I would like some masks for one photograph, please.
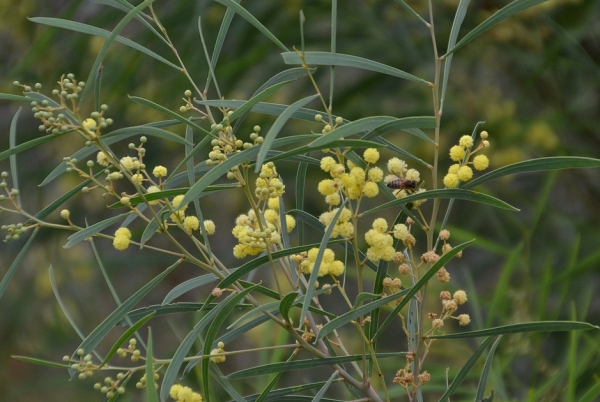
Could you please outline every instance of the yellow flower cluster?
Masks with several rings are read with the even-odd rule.
[[[201,395],[195,392],[193,392],[191,388],[179,385],[180,384],[175,384],[171,386],[171,387],[169,396],[177,402],[203,402],[203,399]]]
[[[325,196],[325,201],[331,206],[339,205],[341,201],[341,195],[353,199],[357,199],[363,196],[370,198],[374,197],[380,192],[377,183],[383,179],[383,171],[377,167],[369,167],[370,164],[376,163],[379,158],[379,152],[373,148],[369,148],[364,152],[363,157],[367,165],[367,170],[356,166],[349,161],[347,162],[349,172],[346,172],[346,167],[331,157],[324,157],[321,161],[320,166],[322,170],[330,174],[331,179],[326,179],[321,181],[318,186],[318,192]]]
[[[462,182],[469,181],[473,176],[473,169],[468,165],[473,165],[474,168],[479,171],[485,170],[489,165],[489,161],[486,155],[476,155],[471,162],[471,157],[477,152],[484,148],[489,147],[488,134],[486,131],[481,131],[480,136],[482,141],[476,149],[472,150],[473,145],[473,139],[470,135],[465,135],[460,138],[458,145],[451,146],[449,154],[452,161],[458,162],[449,167],[448,172],[442,181],[447,188],[456,188]]]
[[[224,344],[223,342],[219,342],[216,349],[211,350],[210,355],[211,355],[210,360],[215,363],[221,363],[226,361],[226,356],[220,354],[224,353]]]
[[[122,251],[128,248],[130,241],[131,237],[131,233],[129,229],[125,227],[120,227],[122,228],[117,229],[114,236],[113,242],[113,246],[118,250]]]
[[[282,196],[285,191],[285,187],[279,179],[275,166],[272,161],[263,165],[262,165],[260,174],[256,181],[255,195],[260,200],[266,200],[270,198],[276,198]]]
[[[352,216],[352,212],[347,208],[343,208],[338,219],[335,224],[331,234],[331,238],[336,238],[334,237],[341,236],[347,238],[351,237],[354,233],[354,226],[350,220]],[[335,208],[334,210],[320,214],[319,220],[325,227],[327,231],[333,219],[338,212],[339,208]]]
[[[268,199],[268,204],[269,208],[263,213],[264,221],[266,221],[266,227],[263,225],[264,230],[261,230],[258,219],[253,209],[249,210],[247,214],[242,214],[236,218],[236,225],[231,232],[239,242],[233,249],[233,253],[236,258],[243,258],[248,255],[255,255],[267,249],[267,240],[272,245],[277,244],[281,244],[281,225],[279,221],[279,214],[277,211],[279,207],[278,198]],[[291,215],[286,215],[286,229],[289,233],[295,227],[296,223],[295,219]]]
[[[387,221],[383,218],[376,218],[374,221],[370,230],[366,232],[365,239],[370,246],[367,250],[367,258],[374,262],[379,262],[380,258],[385,261],[389,261],[393,260],[396,252],[393,246],[393,239],[391,235],[387,233],[388,225]]]
[[[338,276],[343,274],[345,269],[343,262],[339,260],[335,260],[335,254],[330,248],[325,248],[322,260],[318,268],[318,278],[327,275],[331,275]],[[317,248],[311,248],[305,256],[302,256],[300,267],[301,272],[305,274],[311,274],[315,268],[315,263],[319,249]]]

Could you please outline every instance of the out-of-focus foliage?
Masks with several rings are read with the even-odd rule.
[[[486,121],[484,128],[493,135],[494,152],[489,155],[494,168],[532,157],[561,155],[600,156],[600,2],[593,0],[552,0],[506,21],[460,51],[454,57],[442,126],[441,150],[445,150],[478,121]],[[495,184],[492,193],[523,210],[519,214],[477,206],[457,207],[451,225],[457,243],[477,236],[479,249],[466,255],[465,268],[452,273],[471,294],[480,294],[475,321],[512,323],[532,319],[570,319],[573,305],[578,319],[596,323],[600,315],[600,305],[592,296],[599,286],[598,265],[600,177],[597,170],[571,170],[552,175],[519,175]],[[47,265],[54,264],[65,303],[87,333],[113,309],[103,280],[88,250],[62,252],[66,236],[45,232],[27,258],[2,301],[0,371],[0,387],[6,400],[80,400],[99,397],[89,383],[79,382],[65,389],[65,372],[11,360],[9,353],[56,359],[69,352],[77,339],[55,302],[48,280]],[[96,2],[55,0],[3,0],[0,7],[0,93],[19,93],[12,86],[13,80],[50,86],[69,71],[84,80],[104,39],[30,23],[26,17],[41,16],[71,19],[111,30],[124,13]],[[423,77],[431,77],[433,67],[429,33],[392,0],[340,0],[337,51],[379,61]],[[128,94],[156,100],[172,110],[178,110],[187,80],[175,70],[119,44],[113,44],[103,68],[101,102],[109,104],[115,128],[157,120],[162,117],[122,96]],[[535,400],[563,400],[565,374],[564,334],[543,339],[516,335],[498,349],[504,377],[494,377],[498,400],[524,400],[533,383],[549,384]],[[369,72],[337,68],[335,113],[353,120],[374,114],[400,117],[415,114],[430,114],[431,93],[416,85]],[[216,70],[224,97],[245,100],[267,79],[284,68],[277,48],[245,21],[235,17]],[[205,77],[207,68],[198,39],[197,20],[201,15],[207,43],[213,43],[225,8],[211,0],[194,1],[157,1],[155,7],[193,77]],[[288,46],[300,46],[299,11],[304,9],[306,50],[329,49],[329,1],[243,1],[244,6]],[[40,190],[35,187],[64,157],[80,148],[66,140],[18,155],[24,202],[37,211],[79,181],[68,175]],[[122,281],[115,285],[123,295],[130,295],[129,284],[141,285],[156,273],[157,256],[144,254],[146,260],[105,259],[106,268]],[[600,364],[598,346],[583,333],[579,382],[583,390],[598,379]],[[506,3],[499,0],[473,1],[462,28],[463,35]],[[435,1],[438,44],[446,44],[457,0]],[[121,33],[173,60],[168,48],[135,21]],[[206,208],[214,207],[217,226],[228,227],[238,212],[235,200],[206,200]],[[8,149],[8,126],[17,106],[2,101],[0,105],[0,150]],[[36,123],[25,109],[20,120],[20,143],[39,135]],[[19,242],[4,246],[0,274],[7,269],[18,250]],[[74,212],[85,209],[90,219],[106,213],[102,206],[69,204]],[[401,146],[426,159],[427,150],[402,138]],[[446,359],[463,353],[458,350],[437,350],[441,373]],[[254,124],[267,124],[267,118],[252,116],[243,124],[249,132]],[[147,154],[180,152],[180,148],[160,148],[157,141]],[[426,10],[424,0],[408,2],[422,15]],[[226,229],[219,234],[225,244],[234,242]],[[327,89],[325,68],[315,75]],[[294,82],[299,95],[312,89]],[[320,200],[309,201],[309,209],[320,210]],[[181,269],[178,280],[194,275]],[[134,265],[150,267],[137,272]],[[296,166],[288,165],[290,176]]]

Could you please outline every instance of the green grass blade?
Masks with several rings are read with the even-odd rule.
[[[39,231],[39,227],[36,227],[33,231],[31,235],[28,240],[22,248],[2,279],[0,283],[0,299],[8,286],[10,281],[14,275],[17,269],[24,257],[34,239]]]
[[[28,19],[33,22],[41,24],[65,29],[77,32],[96,36],[104,38],[108,38],[112,32],[89,25],[73,21],[55,18],[41,17],[33,17]],[[114,41],[135,49],[179,71],[182,68],[169,61],[147,48],[131,40],[119,35],[114,38]]]
[[[79,346],[76,350],[82,349],[87,353],[94,349],[111,330],[127,313],[135,305],[146,295],[176,267],[183,261],[179,260],[169,267],[137,291],[113,311],[101,324],[97,326]],[[76,354],[72,356],[75,358]]]
[[[223,305],[219,314],[212,320],[207,332],[205,339],[203,351],[204,355],[210,355],[211,351],[215,345],[213,344],[219,330],[234,308],[243,300],[245,296],[253,290],[254,286],[252,286],[235,295],[231,298],[222,303]],[[203,359],[201,364],[202,366],[202,380],[205,402],[210,402],[209,377],[209,366],[212,360],[208,359]]]
[[[481,374],[478,386],[475,401],[483,401],[485,397],[485,391],[488,378],[490,372],[492,367],[493,358],[495,353],[495,351],[503,336],[500,334],[494,342],[491,347],[485,362],[484,367]]]
[[[470,0],[460,0],[453,22],[447,49],[449,50],[455,46],[456,42],[460,29],[465,17]],[[440,112],[443,111],[449,73],[452,60],[454,54],[450,54],[446,59],[444,63],[444,69],[441,94]]]
[[[138,321],[125,331],[119,339],[115,342],[113,346],[99,366],[101,368],[115,355],[117,351],[130,337],[134,335],[136,331],[140,328],[156,314],[153,312],[146,315]],[[147,350],[150,346],[148,343]]]
[[[79,97],[79,103],[82,105],[93,86],[90,84],[95,81],[95,77],[105,57],[108,50],[115,40],[118,35],[132,19],[136,17],[143,9],[151,5],[156,0],[145,0],[126,14],[126,15],[117,25],[107,38],[102,48],[96,58],[91,68],[90,73],[86,81],[87,84],[84,88]]]
[[[213,70],[215,69],[227,32],[229,29],[232,20],[235,13],[231,8],[227,8],[227,10],[222,20],[220,28],[216,39],[215,44],[210,62],[211,68]],[[204,90],[206,92],[209,88],[212,76],[213,75],[209,74],[207,80]],[[240,0],[233,0],[235,2],[239,4]]]
[[[600,327],[585,322],[569,321],[540,321],[538,322],[532,322],[513,324],[497,327],[481,330],[453,334],[425,336],[429,339],[443,339],[466,338],[471,338],[485,336],[532,332],[546,332],[567,331],[600,329]]]
[[[123,219],[131,213],[129,212],[123,214],[106,219],[91,226],[87,227],[68,237],[68,241],[63,247],[67,249],[91,236],[96,234],[111,225]]]
[[[511,276],[515,271],[519,272],[518,268],[520,267],[519,263],[522,263],[523,249],[524,245],[521,241],[518,245],[515,245],[506,262],[502,267],[500,271],[500,275],[496,283],[494,293],[489,308],[486,326],[492,325],[495,321],[497,317],[506,317],[507,309],[506,301],[509,296],[511,288]]]
[[[158,402],[158,399],[155,381],[154,379],[153,360],[153,344],[152,333],[150,328],[148,328],[148,334],[146,362],[145,366],[146,382],[146,393],[148,402]]]
[[[440,397],[439,401],[444,402],[448,401],[450,396],[455,392],[462,382],[467,376],[470,371],[476,364],[478,359],[483,353],[487,347],[492,341],[493,337],[488,337],[481,345],[460,370],[444,394]]]
[[[495,25],[517,13],[531,7],[546,1],[547,0],[515,0],[495,13],[461,39],[457,44],[447,51],[447,53],[442,57],[447,57]]]
[[[202,29],[201,15],[200,17],[199,15],[197,23],[199,35],[206,61],[208,65],[209,71],[207,82],[209,84],[211,77],[214,82],[215,89],[219,98],[222,98],[221,92],[214,72],[214,66],[208,53],[208,48],[207,48]],[[227,9],[226,13],[230,13],[230,9]]]
[[[362,213],[361,216],[368,215],[390,207],[408,203],[417,200],[425,199],[442,198],[460,199],[468,201],[476,202],[492,206],[498,208],[513,211],[518,211],[520,210],[503,201],[491,196],[471,190],[459,189],[441,189],[437,190],[431,190],[419,193],[413,194],[403,198],[387,202]]]
[[[384,116],[374,116],[361,119],[345,124],[312,142],[310,146],[314,148],[322,146],[340,138],[359,133],[372,130],[380,126],[392,123],[396,123],[396,127],[409,128],[435,128],[435,118],[427,116],[408,117],[399,119],[394,117]]]
[[[544,171],[558,170],[576,168],[595,168],[600,167],[600,159],[589,158],[585,157],[560,156],[558,157],[552,157],[533,159],[508,165],[485,174],[465,184],[462,188],[470,188],[501,177],[512,174],[521,173]]]
[[[307,65],[315,65],[340,66],[357,68],[377,72],[428,85],[432,85],[430,82],[398,69],[375,61],[352,55],[326,52],[304,52],[303,56]],[[281,54],[285,64],[296,65],[304,65],[303,61],[299,55],[295,52],[286,52]]]
[[[128,127],[116,130],[115,130],[102,136],[103,141],[110,138],[119,141],[128,138],[134,135],[154,136],[155,137],[164,139],[168,141],[172,141],[184,145],[194,145],[178,135],[166,130],[146,125],[139,126]]]
[[[264,138],[264,142],[261,144],[259,152],[256,159],[256,173],[259,173],[263,163],[267,156],[267,154],[271,148],[275,139],[285,124],[296,111],[319,96],[315,94],[296,101],[283,111],[277,118]]]
[[[233,0],[214,0],[220,3],[233,10],[255,27],[269,39],[279,47],[286,53],[289,49],[282,43],[261,23],[245,9]]]
[[[70,367],[69,365],[58,363],[42,360],[40,359],[23,356],[10,356],[14,359],[28,363],[63,369],[69,369]]]
[[[398,313],[417,293],[422,287],[426,285],[429,281],[437,272],[441,268],[445,265],[458,253],[475,241],[476,240],[470,240],[472,241],[465,242],[455,247],[447,253],[442,255],[438,261],[432,265],[416,284],[410,288],[396,294],[397,295],[404,295],[403,299],[393,310],[379,327],[373,339],[377,339],[385,328],[396,318]],[[329,323],[325,325],[325,327],[330,324]]]
[[[340,356],[310,359],[275,363],[249,368],[235,372],[227,376],[228,379],[238,379],[267,374],[305,369],[309,369],[318,367],[334,365],[361,360],[363,355],[349,355],[347,356]],[[397,357],[405,355],[405,352],[400,352],[396,353],[377,353],[377,358]],[[370,356],[366,356],[367,360],[371,358]]]

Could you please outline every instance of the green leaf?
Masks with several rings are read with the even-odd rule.
[[[469,201],[477,202],[499,208],[514,211],[518,211],[520,210],[503,201],[491,196],[471,190],[467,190],[460,188],[462,189],[448,189],[430,190],[410,195],[406,197],[385,203],[362,213],[361,216],[365,216],[372,213],[377,212],[390,207],[408,203],[417,200],[425,199],[442,198],[461,199]]]
[[[377,127],[395,122],[397,126],[400,126],[404,128],[415,128],[419,127],[424,128],[435,128],[435,118],[426,116],[420,117],[410,117],[399,119],[394,117],[384,116],[373,116],[357,120],[341,126],[312,142],[310,146],[314,148],[328,144],[333,141],[351,135],[375,129]]]
[[[153,344],[152,333],[150,328],[148,328],[148,336],[146,362],[145,366],[146,382],[146,393],[148,402],[158,402],[158,399],[156,391],[156,386],[154,378],[153,361]]]
[[[491,342],[493,338],[490,337],[485,340],[477,350],[469,359],[466,363],[460,370],[451,384],[446,391],[439,400],[440,402],[444,402],[448,401],[448,399],[456,390],[467,376],[470,371],[476,364],[478,359],[483,353],[487,347]]]
[[[403,299],[402,299],[379,327],[373,339],[377,339],[385,328],[396,318],[399,312],[417,293],[424,286],[428,283],[430,279],[458,253],[475,241],[471,240],[454,247],[454,248],[445,254],[443,254],[437,262],[432,265],[429,269],[419,280],[415,285],[408,289]],[[404,291],[397,294],[404,293]],[[330,324],[329,322],[326,326]]]
[[[492,367],[492,363],[495,351],[503,336],[501,335],[496,338],[496,339],[491,348],[486,359],[480,378],[477,390],[475,401],[483,401],[485,397],[485,390],[488,378],[490,372]]]
[[[228,379],[238,379],[267,374],[305,369],[310,369],[318,367],[335,365],[349,362],[362,360],[363,356],[361,355],[351,355],[347,356],[340,356],[319,358],[293,361],[268,364],[237,371],[225,377]],[[405,351],[397,353],[377,353],[377,358],[397,357],[406,355]],[[371,356],[367,355],[366,358],[371,360]]]
[[[71,131],[64,131],[66,132],[61,132],[54,134],[52,134],[41,137],[25,142],[2,152],[0,152],[0,160],[5,159],[11,155],[20,153],[26,150],[54,139],[62,136]]]
[[[25,244],[21,249],[19,253],[7,271],[0,283],[0,299],[7,288],[10,281],[14,275],[17,269],[24,257],[34,239],[39,231],[39,227],[36,227],[33,231],[27,242]]]
[[[279,304],[279,310],[282,317],[286,322],[291,323],[289,315],[290,310],[299,295],[298,292],[291,292],[284,296]]]
[[[387,65],[371,60],[356,56],[338,53],[322,52],[302,52],[306,65],[316,65],[339,66],[352,67],[381,73],[429,85],[433,85],[430,82],[403,71]],[[295,52],[287,52],[281,54],[285,64],[304,64],[302,58]]]
[[[316,94],[304,98],[297,101],[284,110],[277,118],[264,138],[264,142],[261,144],[259,152],[256,159],[256,173],[259,173],[262,165],[277,136],[285,124],[295,112],[319,96]]]
[[[431,144],[435,144],[435,142],[428,137],[423,131],[413,127],[430,128],[435,128],[435,118],[427,116],[416,116],[414,117],[410,117],[402,118],[388,122],[377,127],[362,137],[365,140],[380,137],[388,133],[401,130],[413,135]]]
[[[381,294],[377,294],[365,292],[358,294],[355,300],[353,305],[354,309],[355,309],[367,300],[376,300],[380,299],[382,295]]]
[[[145,8],[151,5],[156,0],[145,0],[129,12],[127,14],[117,25],[107,38],[102,48],[96,58],[92,66],[87,80],[84,81],[88,83],[84,88],[79,97],[79,104],[83,104],[89,92],[94,87],[90,84],[95,81],[95,77],[106,54],[118,35],[130,21],[134,18]]]
[[[418,19],[423,23],[426,25],[428,25],[427,21],[426,21],[403,0],[393,0],[401,6],[407,11]]]
[[[508,165],[485,174],[465,184],[462,188],[470,188],[501,177],[512,174],[520,173],[578,168],[593,168],[600,167],[600,159],[589,158],[585,157],[560,156],[558,157],[552,157],[533,159]]]
[[[152,136],[185,145],[193,145],[180,136],[169,131],[147,125],[142,125],[138,126],[128,127],[115,130],[102,136],[103,141],[109,138],[117,138],[118,141],[125,139],[134,135],[141,135]]]
[[[150,201],[157,200],[166,199],[174,197],[184,194],[189,190],[189,187],[183,187],[181,188],[173,189],[144,194],[146,201]],[[223,190],[240,188],[238,184],[220,184],[216,185],[209,186],[204,190],[207,194],[212,193]],[[130,202],[131,206],[137,206],[145,201],[138,195],[137,195],[130,198]],[[122,208],[125,206],[119,202],[110,205],[108,208],[113,209],[117,209]]]
[[[57,27],[104,38],[108,38],[112,32],[106,30],[85,24],[73,21],[55,18],[41,17],[34,17],[32,18],[28,18],[31,22]],[[113,40],[130,47],[143,53],[179,71],[181,70],[181,67],[176,65],[150,50],[127,38],[117,35]]]
[[[255,27],[269,39],[284,51],[288,52],[288,48],[282,43],[262,24],[244,8],[232,0],[214,0],[220,3],[233,10]]]
[[[146,106],[162,113],[177,120],[182,123],[191,127],[206,135],[212,136],[216,138],[216,135],[206,130],[192,121],[156,103],[146,99],[139,97],[133,96],[129,96],[129,99],[136,103]]]
[[[231,8],[227,8],[227,10],[221,22],[221,24],[215,43],[213,50],[212,56],[210,60],[211,69],[214,71],[228,30],[230,26],[232,20],[235,13]],[[212,74],[208,74],[206,83],[205,88],[205,92],[207,92],[212,78]],[[240,1],[241,0],[232,0],[239,4]]]
[[[175,287],[166,295],[161,304],[165,305],[169,303],[181,295],[202,285],[215,281],[219,279],[216,275],[212,274],[206,274],[186,281],[180,284]],[[230,270],[230,272],[234,272],[236,270]]]
[[[62,364],[49,361],[42,360],[37,358],[33,358],[24,356],[10,356],[13,358],[17,360],[29,363],[46,366],[57,368],[65,369],[69,369],[71,367],[70,366],[66,364]]]
[[[180,302],[180,303],[153,305],[134,310],[128,313],[128,317],[132,319],[137,319],[145,316],[149,313],[152,313],[156,316],[166,315],[178,313],[190,312],[194,312],[202,310],[210,310],[216,307],[219,303],[212,303],[208,305],[202,302],[198,303],[186,302]],[[249,308],[254,306],[248,304],[240,304],[237,306],[241,309]],[[119,325],[126,325],[123,320]]]
[[[436,335],[426,336],[426,338],[435,339],[473,338],[476,337],[497,335],[532,332],[552,332],[561,331],[584,330],[600,329],[600,327],[585,322],[569,321],[541,321],[537,322],[532,322],[513,324],[492,328],[486,329],[453,334],[441,335]]]
[[[137,291],[113,311],[101,324],[97,326],[79,346],[76,350],[82,349],[87,353],[93,350],[104,338],[111,330],[127,313],[135,305],[145,296],[165,277],[177,266],[184,260],[179,260],[169,267]],[[77,357],[76,353],[74,353],[73,358]]]
[[[70,325],[82,340],[85,339],[85,336],[78,326],[75,321],[72,317],[61,298],[56,283],[53,268],[51,264],[48,269],[50,284],[58,304]]]
[[[11,94],[0,93],[0,100],[14,101],[21,102],[30,102],[33,100],[27,96],[23,96]]]
[[[68,237],[68,241],[63,247],[66,249],[70,248],[74,245],[96,234],[111,225],[123,219],[132,213],[128,212],[123,214],[112,217],[81,230],[74,234]]]
[[[115,355],[117,351],[130,337],[134,335],[136,331],[140,328],[148,321],[155,316],[155,312],[151,312],[150,314],[147,314],[124,332],[120,338],[115,342],[113,346],[100,365],[99,368],[101,368]],[[132,314],[128,314],[130,319],[134,319]],[[150,348],[150,345],[147,346]]]
[[[20,106],[12,119],[9,131],[9,146],[11,149],[16,147],[17,123],[20,114],[22,109]],[[16,154],[11,154],[9,158],[11,179],[12,181],[12,188],[16,190],[20,189],[18,174],[18,169],[16,161]],[[21,207],[22,196],[16,197],[16,202],[19,207]]]
[[[464,37],[442,57],[447,57],[495,25],[517,13],[531,7],[546,1],[547,0],[516,0],[498,11],[470,32]]]

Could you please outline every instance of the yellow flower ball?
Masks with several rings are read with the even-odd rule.
[[[278,212],[272,209],[267,209],[263,214],[266,221],[270,223],[275,223],[279,220],[279,216]]]
[[[184,228],[189,235],[191,235],[193,230],[197,230],[199,227],[199,221],[197,217],[195,216],[186,216],[184,219],[182,224]]]
[[[411,180],[417,182],[421,181],[420,180],[420,172],[415,169],[408,169],[406,172],[405,177],[407,180]]]
[[[115,236],[122,236],[127,238],[130,239],[132,235],[129,229],[125,227],[121,227],[115,231]]]
[[[448,173],[456,174],[458,171],[460,167],[460,164],[454,164],[450,166],[448,170]]]
[[[489,160],[486,155],[477,155],[473,160],[473,165],[476,170],[481,171],[486,169],[489,165]]]
[[[372,228],[381,233],[383,233],[387,231],[388,225],[387,221],[383,218],[379,218],[375,219],[372,225]]]
[[[462,161],[466,153],[465,149],[459,145],[456,145],[450,148],[450,158],[454,161],[458,161],[456,162]]]
[[[448,188],[454,188],[458,186],[459,182],[458,175],[453,173],[449,173],[444,177],[443,181],[444,185]]]
[[[338,260],[335,260],[329,265],[328,274],[336,276],[340,276],[344,273],[345,267],[342,261]]]
[[[363,188],[363,193],[366,197],[371,198],[372,198],[378,195],[379,191],[379,189],[378,185],[374,182],[366,182]]]
[[[336,161],[331,157],[328,156],[321,159],[320,166],[323,171],[328,172],[336,165]]]
[[[184,195],[179,195],[173,198],[172,203],[173,208],[178,208],[180,204],[184,197]],[[185,211],[187,208],[187,204],[180,209],[180,211]]]
[[[158,178],[163,177],[167,175],[167,168],[164,167],[160,165],[157,165],[153,170],[153,175]]]
[[[329,179],[325,179],[320,182],[319,181],[318,188],[317,188],[320,194],[327,196],[336,193],[337,189],[333,180]]]
[[[96,158],[98,164],[99,164],[102,166],[108,166],[109,164],[109,160],[107,156],[104,152],[100,151],[99,151]]]
[[[268,202],[268,206],[270,209],[277,210],[279,209],[279,199],[277,198],[269,198]]]
[[[160,190],[158,187],[154,186],[150,186],[147,190],[148,195],[149,194],[153,193],[160,192]],[[159,204],[159,200],[153,200],[148,202],[149,205],[155,205]]]
[[[97,124],[95,120],[91,118],[87,118],[82,122],[82,126],[86,129],[90,131],[95,131],[97,126]]]
[[[368,179],[373,182],[378,182],[382,180],[383,178],[383,170],[377,167],[373,167],[369,169],[368,174]]]
[[[472,147],[473,143],[473,141],[472,137],[468,135],[463,135],[459,140],[459,145],[464,148],[468,148]]]
[[[357,167],[355,167],[351,169],[350,174],[355,180],[357,184],[361,184],[365,182],[366,174],[366,173],[363,168]]]
[[[216,230],[216,226],[212,220],[204,220],[204,227],[206,231],[207,235],[212,235],[214,234]]]
[[[113,240],[113,244],[114,248],[120,251],[127,249],[130,243],[131,233],[127,228],[122,227],[115,232],[115,236]]]
[[[457,173],[457,176],[460,181],[467,181],[471,179],[473,175],[473,171],[470,167],[465,165],[465,166],[460,167]]]
[[[290,232],[294,229],[296,225],[296,221],[294,217],[290,215],[286,215],[286,228],[288,233]]]
[[[140,185],[143,183],[144,178],[142,174],[136,174],[132,175],[132,181],[137,184]]]
[[[404,224],[396,224],[393,229],[394,231],[393,236],[398,239],[402,240],[409,234],[408,227]]]
[[[325,202],[330,205],[332,206],[339,205],[341,202],[341,198],[338,192],[335,192],[335,193],[328,195],[325,198]]]
[[[366,150],[365,151],[363,155],[364,160],[368,163],[373,164],[377,162],[380,156],[379,151],[374,148],[370,148]]]
[[[407,168],[406,162],[395,157],[389,160],[387,164],[387,167],[390,172],[398,176],[403,176],[403,173],[406,172]]]

